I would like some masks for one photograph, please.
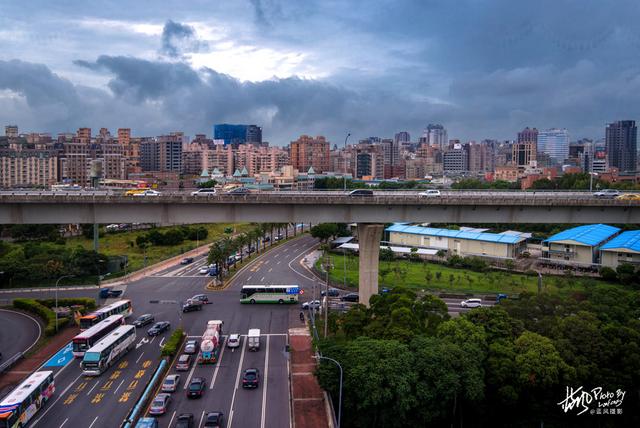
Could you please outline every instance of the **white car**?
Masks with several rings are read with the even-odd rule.
[[[473,298],[462,301],[461,300],[460,306],[464,308],[471,308],[482,307],[481,299],[477,298]]]
[[[423,197],[439,197],[441,196],[441,192],[438,190],[434,189],[430,189],[424,192],[420,192],[419,195]]]
[[[312,301],[304,302],[302,305],[302,309],[308,310],[307,309],[311,308],[315,309],[320,308],[321,304],[322,303],[318,300],[314,300]]]
[[[154,196],[160,196],[161,194],[161,192],[155,190],[149,189],[143,191],[138,193],[134,193],[133,196],[139,197]]]
[[[201,275],[205,275],[209,273],[210,268],[206,266],[204,266],[200,268],[198,272]]]
[[[230,334],[227,340],[227,347],[230,348],[236,348],[240,346],[240,335],[238,334]]]
[[[215,188],[203,188],[196,191],[191,192],[191,196],[205,196],[213,195],[217,194]]]
[[[593,196],[597,198],[612,199],[613,199],[621,195],[621,194],[618,190],[614,189],[605,189],[601,191],[599,191],[594,193]]]

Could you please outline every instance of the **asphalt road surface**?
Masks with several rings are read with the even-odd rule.
[[[42,329],[38,321],[30,315],[10,310],[0,309],[0,339],[0,351],[2,354],[2,359],[0,359],[0,364],[19,353],[20,352],[25,352],[33,346],[38,340],[42,333]]]

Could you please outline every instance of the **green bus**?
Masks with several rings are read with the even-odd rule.
[[[243,285],[241,292],[241,297],[240,302],[244,304],[266,303],[293,304],[298,302],[298,296],[300,293],[300,287],[297,285]]]

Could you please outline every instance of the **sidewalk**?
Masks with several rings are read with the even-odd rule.
[[[48,343],[29,356],[20,360],[8,371],[0,375],[0,397],[4,396],[20,382],[37,369],[74,338],[80,331],[78,327],[74,326],[65,329],[55,336],[50,339]]]
[[[313,357],[312,341],[307,326],[289,329],[289,336],[291,359],[291,398],[293,410],[293,428],[313,428],[330,426],[329,406],[325,399],[324,391],[320,387],[313,373],[316,366],[316,361]]]

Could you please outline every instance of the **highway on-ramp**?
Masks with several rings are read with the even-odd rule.
[[[27,352],[39,339],[42,333],[42,329],[40,323],[32,316],[21,312],[4,309],[0,309],[0,340],[0,351],[2,354],[2,359],[0,359],[0,364],[12,357],[21,352]]]

